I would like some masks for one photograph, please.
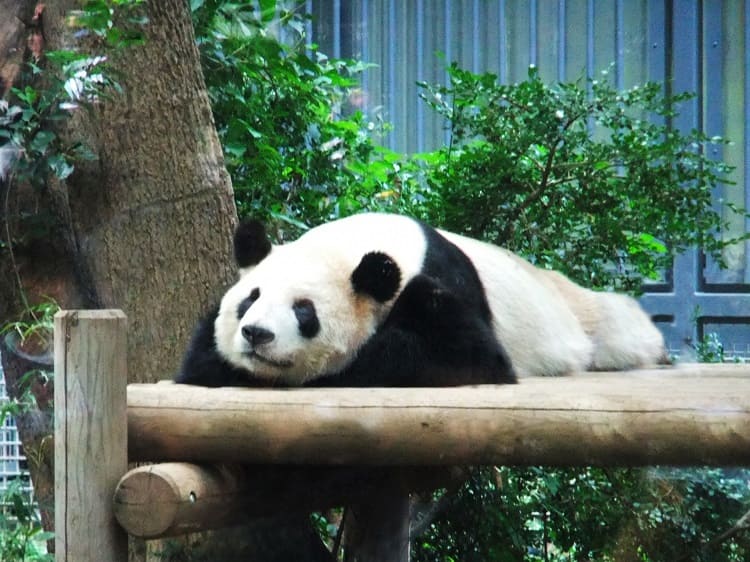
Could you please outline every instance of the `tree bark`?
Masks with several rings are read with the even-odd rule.
[[[74,248],[78,256],[79,284],[91,305],[122,308],[129,319],[129,368],[131,382],[151,382],[173,376],[191,330],[201,310],[214,301],[234,275],[231,257],[231,233],[237,220],[230,182],[224,163],[200,66],[189,10],[182,0],[161,0],[147,3],[146,43],[111,54],[124,94],[96,105],[92,113],[79,113],[74,124],[98,157],[97,161],[80,166],[66,183]],[[78,3],[69,1],[48,4],[45,21],[50,21],[49,43],[64,46],[71,31],[64,26],[67,11]]]
[[[11,87],[16,83],[25,52],[28,38],[35,24],[33,17],[36,0],[0,0],[0,12],[3,16],[0,20],[0,98],[5,96]]]
[[[89,111],[77,111],[66,124],[62,135],[72,141],[82,141],[98,158],[77,164],[76,170],[64,183],[51,178],[40,192],[13,181],[0,181],[0,201],[6,202],[0,227],[0,327],[23,312],[21,293],[33,304],[45,296],[54,298],[63,308],[120,308],[128,316],[128,369],[130,382],[152,382],[174,376],[196,320],[217,299],[235,274],[231,256],[231,234],[237,219],[232,192],[201,71],[188,3],[183,0],[149,0],[142,7],[147,18],[145,44],[107,53],[124,93],[98,101]],[[0,0],[2,19],[11,14],[12,24],[2,21],[3,43],[25,46],[22,56],[0,57],[0,74],[5,80],[3,87],[22,86],[16,64],[21,60],[42,56],[45,49],[80,48],[87,52],[103,54],[96,37],[88,36],[88,44],[79,45],[68,14],[83,4],[76,0],[53,0],[42,3],[25,0]],[[215,555],[216,539],[190,539],[205,551],[205,560],[244,560],[254,551],[256,559],[269,561],[276,550],[288,560],[326,559],[306,517],[274,523],[262,531],[241,529],[224,545],[238,554]],[[52,466],[50,385],[33,384],[38,405],[16,420],[27,451],[40,455],[29,467],[48,531],[53,500]],[[0,351],[11,396],[19,397],[22,377],[33,366],[3,346]],[[47,232],[42,236],[34,233],[41,220]]]
[[[124,93],[98,102],[90,111],[76,111],[60,134],[72,141],[82,140],[98,159],[77,164],[76,170],[64,183],[51,178],[40,192],[18,182],[0,181],[0,201],[4,202],[0,239],[0,327],[23,313],[21,289],[33,305],[43,296],[53,297],[63,308],[121,308],[129,318],[128,359],[130,382],[151,382],[173,376],[199,314],[218,297],[234,275],[231,254],[231,234],[236,218],[231,185],[225,167],[201,70],[187,1],[162,0],[145,3],[145,44],[108,54]],[[12,86],[22,87],[20,61],[44,54],[40,49],[82,48],[101,55],[102,47],[96,44],[76,45],[68,11],[81,8],[81,2],[70,0],[47,1],[43,4],[26,0],[0,0],[0,74],[3,94]],[[32,388],[39,404],[16,419],[27,454],[35,455],[29,466],[47,530],[52,530],[50,512],[53,502],[50,387],[36,383]],[[3,345],[0,350],[10,395],[19,398],[23,375],[35,366]],[[41,238],[32,231],[41,219],[48,232]]]

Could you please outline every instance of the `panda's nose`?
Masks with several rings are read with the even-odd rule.
[[[270,342],[275,339],[275,334],[269,330],[255,325],[244,325],[241,330],[243,336],[251,345],[255,346],[262,345]]]

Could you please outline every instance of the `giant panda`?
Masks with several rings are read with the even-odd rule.
[[[492,326],[492,312],[479,277],[470,259],[436,230],[414,220],[394,215],[362,214],[314,228],[294,242],[273,247],[260,222],[241,223],[234,235],[234,251],[241,278],[224,294],[219,307],[209,312],[197,327],[176,382],[209,386],[446,386],[469,384],[516,382],[513,367]]]
[[[262,225],[254,221],[240,225],[234,237],[235,258],[240,269],[239,280],[224,294],[220,304],[198,324],[176,382],[214,386],[238,385],[269,386],[435,386],[514,382],[517,376],[566,374],[587,369],[621,370],[660,362],[664,355],[663,337],[633,299],[620,295],[590,291],[575,284],[559,273],[540,269],[512,253],[492,245],[433,228],[414,219],[394,214],[363,213],[315,227],[293,242],[272,246]]]

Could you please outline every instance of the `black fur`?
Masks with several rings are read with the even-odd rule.
[[[516,376],[508,356],[496,338],[492,325],[492,315],[479,275],[468,257],[432,227],[420,223],[428,246],[420,274],[410,280],[396,300],[385,322],[359,352],[354,362],[342,372],[310,381],[309,386],[451,386],[467,384],[516,383]]]
[[[300,334],[304,337],[310,339],[314,338],[319,332],[320,328],[320,324],[314,304],[310,299],[302,299],[294,303],[293,307],[293,311],[297,320]]]
[[[467,309],[461,299],[427,275],[418,275],[409,282],[397,299],[384,324],[359,352],[354,362],[342,372],[321,377],[310,381],[306,386],[335,387],[363,387],[452,386],[468,384],[499,384],[517,382],[512,366],[502,346],[498,344],[491,326],[472,310]],[[176,382],[214,387],[225,386],[264,386],[270,383],[252,377],[247,371],[233,367],[220,356],[215,347],[214,338],[215,310],[201,321],[193,337]]]
[[[179,372],[175,379],[177,383],[197,385],[211,387],[236,386],[260,386],[261,382],[256,382],[246,370],[234,367],[219,354],[216,348],[214,336],[215,332],[214,323],[218,313],[218,307],[214,307],[211,311],[200,320],[194,331]]]
[[[384,324],[359,352],[354,362],[342,372],[310,381],[309,386],[397,387],[414,386],[452,386],[468,384],[496,384],[517,382],[509,359],[501,345],[496,340],[493,329],[475,310],[467,309],[464,302],[455,294],[441,286],[437,281],[425,275],[418,275],[409,282],[399,296]]]
[[[251,291],[250,295],[241,301],[237,308],[236,315],[237,319],[240,321],[247,311],[258,298],[259,298],[260,294],[259,290],[256,288]]]
[[[476,311],[486,323],[491,323],[492,315],[483,285],[476,269],[470,260],[457,246],[450,242],[435,229],[423,223],[420,223],[424,235],[427,241],[427,250],[422,269],[422,273],[434,279],[438,280],[462,302],[465,309]]]
[[[256,220],[249,220],[239,224],[234,234],[234,257],[239,267],[244,268],[256,265],[266,257],[272,251],[272,246],[270,241],[267,236],[264,225],[260,222]]]
[[[383,303],[394,297],[400,285],[401,275],[400,269],[390,256],[381,252],[369,252],[363,256],[359,264],[350,277],[351,283],[355,293],[369,295],[378,302]]]

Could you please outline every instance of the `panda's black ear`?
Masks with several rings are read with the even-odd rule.
[[[264,225],[260,221],[254,220],[248,220],[240,223],[234,233],[234,256],[237,263],[240,268],[244,268],[256,265],[261,261],[271,252],[272,246],[270,241],[267,236]]]
[[[400,284],[401,274],[400,269],[394,260],[386,254],[381,252],[370,252],[365,254],[359,264],[351,275],[351,282],[355,293],[369,295],[378,302],[383,303],[395,296]]]

